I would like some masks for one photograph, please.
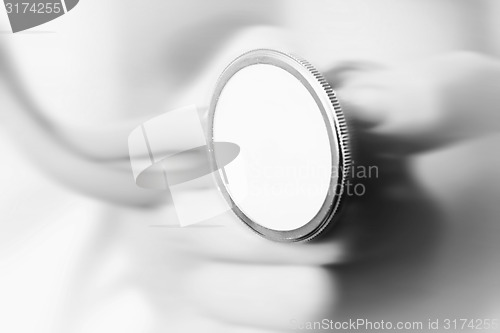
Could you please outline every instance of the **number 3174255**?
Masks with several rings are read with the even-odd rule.
[[[10,3],[6,2],[5,5],[8,14],[14,13],[15,14],[58,14],[62,12],[62,8],[61,3]]]

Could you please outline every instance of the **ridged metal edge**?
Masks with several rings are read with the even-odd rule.
[[[350,145],[350,138],[346,118],[343,112],[339,101],[333,89],[320,72],[310,63],[306,60],[293,54],[287,54],[283,53],[303,65],[319,82],[325,91],[335,111],[334,118],[336,129],[337,138],[339,142],[340,152],[340,165],[342,173],[342,194],[344,191],[345,183],[349,178],[350,171],[352,164],[352,155]],[[319,230],[309,237],[299,241],[307,242],[317,237],[330,223],[330,221],[322,225]],[[339,210],[343,200],[343,195],[340,195],[336,204],[330,214],[329,218],[332,219]]]

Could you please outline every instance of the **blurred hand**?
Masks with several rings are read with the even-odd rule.
[[[400,155],[438,148],[444,145],[476,137],[500,130],[500,116],[497,111],[500,100],[498,93],[500,86],[500,64],[496,59],[470,52],[456,52],[417,63],[412,63],[392,68],[372,65],[348,64],[335,68],[326,74],[334,84],[348,114],[362,137],[373,144],[379,153],[387,153]]]
[[[395,68],[351,65],[341,66],[326,73],[327,79],[333,83],[350,122],[355,144],[355,161],[356,165],[375,166],[380,170],[377,178],[357,180],[367,186],[364,196],[349,198],[340,222],[319,239],[305,244],[281,244],[264,240],[245,229],[231,212],[214,220],[226,228],[193,230],[169,237],[176,251],[202,259],[184,284],[188,302],[204,316],[241,327],[252,327],[260,332],[288,330],[312,320],[368,317],[382,313],[384,319],[402,320],[406,314],[396,310],[410,298],[417,299],[421,290],[433,290],[425,275],[434,269],[443,227],[443,218],[431,198],[413,179],[408,167],[409,154],[426,151],[497,130],[500,123],[494,110],[498,103],[500,72],[498,64],[493,60],[482,56],[464,53],[445,56],[426,62]]]

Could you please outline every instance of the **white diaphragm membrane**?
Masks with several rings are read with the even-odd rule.
[[[332,164],[331,149],[325,123],[314,99],[309,92],[299,80],[282,68],[268,64],[257,64],[241,69],[230,78],[219,96],[213,126],[213,141],[234,142],[245,155],[245,160],[224,167],[226,187],[235,205],[251,219],[262,226],[270,229],[283,231],[296,229],[302,227],[314,218],[321,208],[326,198],[330,183]]]

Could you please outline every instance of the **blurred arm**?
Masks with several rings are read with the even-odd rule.
[[[166,193],[138,188],[134,183],[127,144],[130,132],[147,119],[130,120],[104,126],[100,128],[78,129],[66,128],[47,118],[26,92],[18,78],[7,65],[0,51],[0,79],[2,98],[2,107],[0,118],[7,129],[11,131],[12,138],[20,145],[31,159],[53,177],[76,190],[108,201],[136,205],[154,205],[165,201]],[[213,43],[218,45],[220,50],[213,55],[213,60],[206,65],[207,71],[200,74],[203,78],[193,81],[186,89],[191,104],[201,92],[211,89],[214,80],[225,66],[237,56],[251,48],[266,47],[281,49],[290,49],[290,38],[280,29],[272,27],[256,25],[234,30],[230,37],[214,39]],[[184,173],[188,174],[198,167],[195,163],[187,162],[175,166],[173,171],[179,176]],[[185,141],[179,146],[190,146]]]
[[[10,136],[17,145],[27,153],[28,158],[33,161],[52,177],[66,185],[86,194],[119,204],[146,206],[157,205],[165,202],[168,196],[166,192],[146,190],[137,187],[134,182],[126,149],[127,137],[131,127],[129,123],[106,131],[87,132],[75,132],[72,137],[75,141],[88,139],[95,142],[94,147],[99,147],[99,140],[103,143],[103,148],[93,155],[77,148],[65,139],[65,134],[58,131],[53,124],[49,122],[24,93],[18,81],[10,72],[8,68],[2,68],[0,82],[0,96],[1,106],[0,119],[4,129],[9,132]],[[107,159],[103,156],[109,151],[110,155]],[[117,147],[113,142],[121,144],[122,148]],[[0,60],[0,67],[6,63]]]

